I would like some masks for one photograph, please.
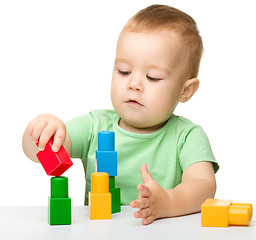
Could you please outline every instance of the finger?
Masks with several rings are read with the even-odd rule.
[[[137,218],[144,218],[142,219],[146,218],[151,215],[151,211],[150,208],[144,208],[146,209],[141,209],[141,210],[134,213],[134,217]]]
[[[137,187],[137,188],[139,191],[139,198],[143,198],[147,197],[146,198],[150,196],[151,195],[151,191],[150,188],[142,184],[139,184]]]
[[[47,122],[40,120],[41,121],[37,121],[34,126],[33,129],[31,136],[33,141],[36,143],[38,142],[38,140],[42,133],[44,129],[47,125]]]
[[[33,119],[35,120],[30,121],[30,122],[27,127],[27,131],[30,136],[32,136],[33,130],[35,126],[35,125],[37,122],[37,120]]]
[[[54,137],[54,141],[52,146],[52,150],[55,152],[58,152],[61,146],[61,144],[62,146],[65,140],[66,134],[65,135],[65,130],[61,129],[58,129],[55,134]]]
[[[142,222],[144,224],[142,225],[147,225],[152,223],[154,220],[155,219],[153,215],[149,215],[148,217],[144,218]]]
[[[145,185],[149,185],[152,181],[154,181],[152,177],[147,168],[147,165],[145,164],[143,164],[141,168],[141,175],[142,179],[145,184]]]
[[[56,130],[55,129],[51,124],[48,124],[43,130],[40,137],[38,145],[38,147],[40,150],[41,152],[44,149],[50,138],[54,135]]]
[[[149,202],[148,198],[142,198],[131,202],[130,205],[132,208],[137,208],[141,209],[149,207]]]

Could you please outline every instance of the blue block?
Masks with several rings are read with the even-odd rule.
[[[109,174],[109,176],[117,176],[117,152],[115,151],[98,151],[96,150],[97,172],[105,172]]]
[[[100,131],[102,132],[98,132],[98,151],[115,151],[115,133],[111,131]]]

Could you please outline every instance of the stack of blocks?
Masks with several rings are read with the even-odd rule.
[[[96,150],[96,161],[97,171],[91,175],[91,191],[89,195],[90,219],[111,219],[111,213],[116,213],[121,211],[121,199],[120,188],[115,188],[115,178],[117,175],[117,153],[115,150],[115,136],[114,132],[110,131],[102,131],[98,133],[98,150]]]
[[[60,177],[67,169],[73,165],[73,163],[62,145],[58,152],[53,152],[52,150],[53,138],[51,138],[47,144],[44,150],[37,153],[37,157],[47,174],[51,176],[56,176],[51,178],[51,196],[49,197],[48,212],[48,220],[50,225],[67,225],[71,224],[71,200],[68,196],[68,177]]]
[[[71,223],[71,200],[68,196],[68,178],[66,177],[52,177],[51,180],[51,195],[49,199],[48,210],[49,211],[48,216],[48,220],[50,225],[70,225]]]
[[[109,191],[109,177],[107,173],[101,172],[96,172],[91,175],[91,183],[92,181],[91,188],[91,192],[89,192],[89,207],[90,211],[89,215],[91,220],[104,219],[111,219],[111,195]]]

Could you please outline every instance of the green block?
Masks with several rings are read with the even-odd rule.
[[[49,198],[49,202],[48,209],[49,210],[48,215],[48,220],[50,225],[70,225],[71,223],[71,198]]]
[[[114,189],[109,189],[110,194],[111,192],[112,206],[112,213],[116,213],[121,211],[121,195],[120,188],[112,188]]]
[[[68,198],[68,178],[66,177],[52,177],[51,180],[51,198]]]
[[[109,189],[114,189],[115,187],[115,176],[110,176],[109,179]]]

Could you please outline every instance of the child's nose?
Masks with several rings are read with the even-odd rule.
[[[141,92],[144,89],[143,82],[142,78],[139,76],[131,75],[129,80],[128,87],[130,90],[139,91]]]

